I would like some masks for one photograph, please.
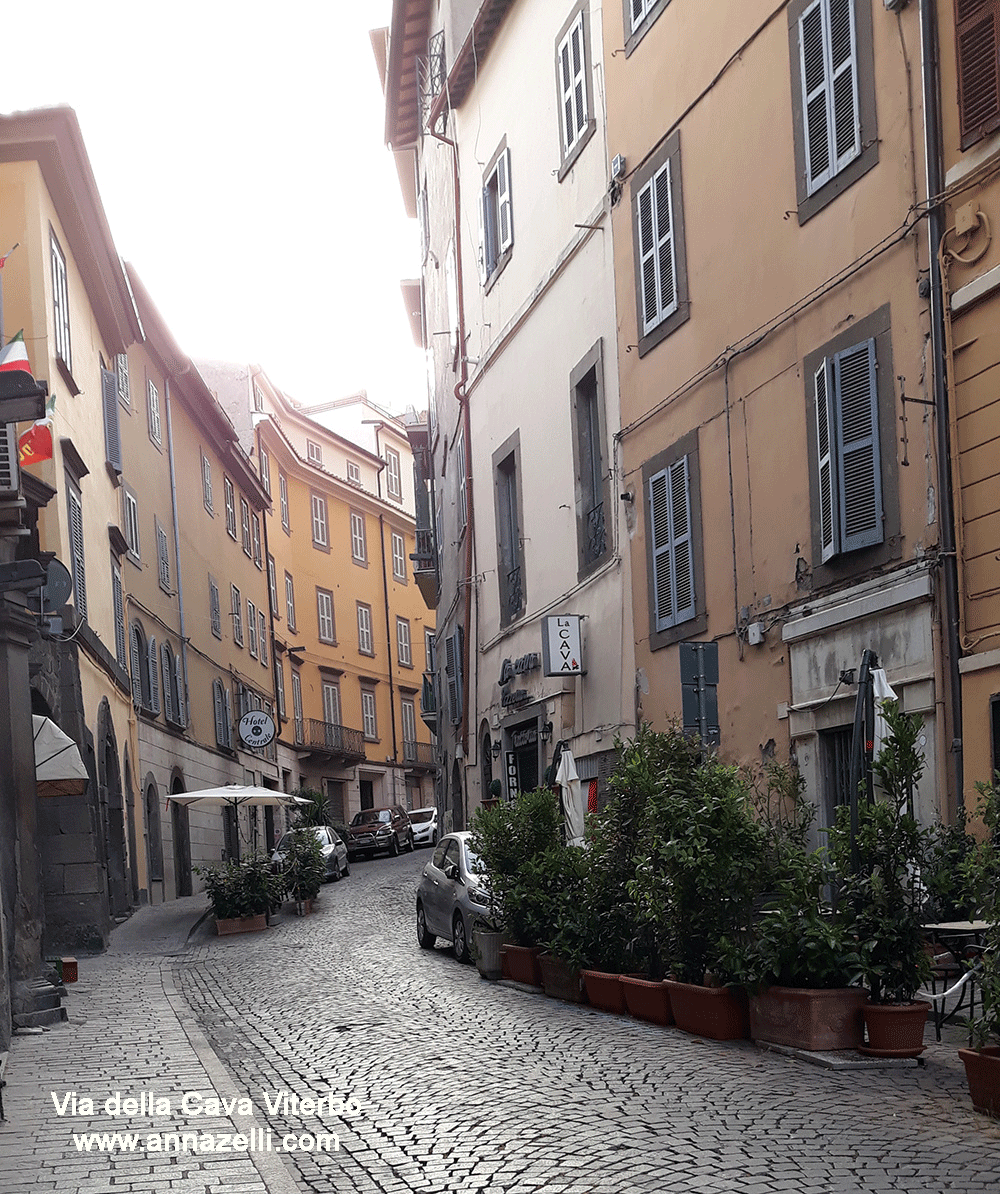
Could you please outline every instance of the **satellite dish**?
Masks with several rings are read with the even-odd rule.
[[[41,591],[42,608],[44,612],[53,612],[63,607],[66,603],[73,590],[73,582],[69,570],[57,559],[52,559],[47,567],[46,582]]]

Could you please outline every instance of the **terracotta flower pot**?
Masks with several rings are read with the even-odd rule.
[[[538,957],[541,952],[540,947],[525,947],[508,944],[502,947],[510,980],[534,987],[542,987],[542,977],[538,962]]]
[[[588,1000],[591,1005],[602,1010],[625,1015],[627,1011],[619,974],[590,970],[581,970]]]
[[[717,1040],[747,1039],[750,1034],[748,999],[742,988],[708,987],[665,979],[670,995],[671,1006],[677,1026],[687,1032]]]
[[[915,1057],[924,1051],[923,1037],[925,1024],[931,1005],[923,1000],[904,1004],[865,1004],[863,1014],[868,1036],[867,1045],[860,1046],[860,1051],[868,1055],[894,1058]]]
[[[661,1025],[672,1025],[674,1021],[669,988],[664,981],[657,982],[630,975],[620,975],[620,982],[627,1009],[634,1018]]]
[[[216,919],[217,935],[223,935],[261,931],[267,928],[266,913],[261,913],[257,915],[248,917]]]
[[[755,1040],[807,1050],[858,1049],[864,1042],[863,1010],[867,1003],[868,992],[864,988],[818,989],[792,988],[773,986],[750,998],[750,1036]]]
[[[980,1050],[970,1049],[960,1049],[959,1054],[964,1064],[971,1097],[975,1109],[987,1115],[1000,1118],[1000,1046],[987,1046]]]
[[[541,970],[543,988],[547,996],[570,1002],[587,1002],[580,970],[570,966],[561,959],[543,951],[537,959]]]

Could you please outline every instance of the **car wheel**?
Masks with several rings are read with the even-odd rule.
[[[436,846],[438,839],[437,829],[432,832],[431,843],[431,847]]]
[[[460,913],[456,913],[453,922],[453,946],[456,959],[463,964],[468,963],[471,959],[469,944],[466,933],[465,923]]]
[[[340,880],[342,874],[338,858],[334,860],[333,865],[328,877],[329,881],[336,882]]]
[[[391,857],[397,857],[400,853],[400,848],[398,836],[397,834],[393,834],[389,850]]]
[[[415,848],[415,843],[412,828],[409,833],[408,839],[408,843],[406,848],[408,852],[414,852]]]
[[[345,863],[341,873],[343,877],[348,877],[350,873],[349,864]]]
[[[417,903],[416,918],[417,938],[419,946],[424,949],[429,949],[434,946],[436,939],[435,935],[430,932],[427,927],[424,910],[422,904]]]

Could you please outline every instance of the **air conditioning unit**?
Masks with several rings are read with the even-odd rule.
[[[18,458],[18,446],[17,425],[13,423],[0,424],[0,496],[16,496],[20,490],[20,482]]]
[[[624,156],[619,154],[614,157],[611,166],[611,175],[612,181],[616,181],[624,175],[626,167],[626,160]]]

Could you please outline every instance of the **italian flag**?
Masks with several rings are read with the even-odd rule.
[[[34,381],[23,337],[23,330],[17,333],[0,351],[0,373],[20,372],[26,375],[33,385]]]

